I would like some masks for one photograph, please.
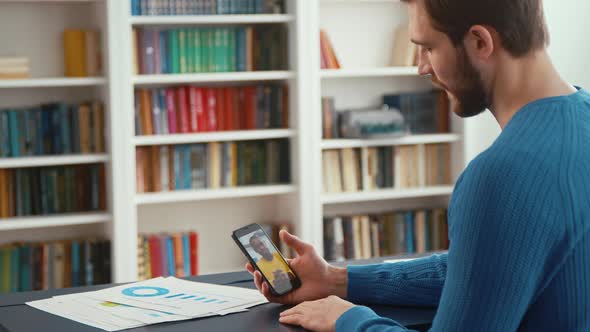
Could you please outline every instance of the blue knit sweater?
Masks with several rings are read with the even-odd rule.
[[[439,306],[431,331],[590,331],[590,92],[580,90],[572,95],[547,98],[530,103],[516,113],[492,146],[472,161],[457,181],[449,206],[449,236],[451,245],[448,254],[431,256],[416,261],[355,267],[348,267],[348,299],[354,303],[425,306]],[[379,317],[367,307],[357,306],[348,310],[337,320],[336,331],[408,331],[394,320]]]

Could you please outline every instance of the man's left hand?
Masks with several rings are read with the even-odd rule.
[[[313,331],[324,332],[330,332],[335,330],[335,325],[338,318],[346,311],[355,305],[336,296],[330,296],[320,300],[304,302],[290,309],[281,312],[279,320],[282,323],[301,326],[306,329]]]

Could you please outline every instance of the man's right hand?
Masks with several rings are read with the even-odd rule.
[[[302,302],[325,298],[331,295],[335,295],[341,298],[346,298],[347,286],[347,273],[345,268],[338,268],[328,264],[323,258],[319,256],[311,245],[302,241],[293,235],[283,230],[279,234],[280,239],[293,249],[297,254],[296,258],[289,260],[290,267],[295,271],[301,282],[301,287],[285,295],[278,297],[271,294],[268,283],[264,282],[260,272],[255,270],[248,262],[245,268],[253,275],[255,284],[258,289],[269,301],[284,304],[297,304]]]

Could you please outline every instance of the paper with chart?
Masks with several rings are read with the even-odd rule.
[[[186,281],[172,277],[160,278],[114,287],[98,291],[58,296],[48,299],[26,303],[29,306],[91,326],[108,331],[115,331],[158,323],[183,320],[241,312],[260,304],[267,303],[266,299],[256,290]]]

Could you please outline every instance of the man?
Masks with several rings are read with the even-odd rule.
[[[452,101],[454,113],[465,118],[489,109],[504,130],[492,146],[472,161],[457,181],[449,208],[449,226],[450,248],[448,253],[396,264],[383,264],[341,269],[328,265],[311,246],[283,231],[280,238],[296,250],[299,256],[290,263],[302,282],[301,288],[281,298],[272,297],[258,273],[254,273],[256,285],[271,301],[298,305],[282,313],[279,321],[319,331],[407,331],[394,320],[379,317],[369,308],[352,304],[378,304],[428,306],[439,306],[431,331],[590,331],[590,94],[565,82],[555,70],[546,51],[548,37],[541,0],[404,0],[408,5],[412,41],[419,45],[419,69],[421,74],[432,76],[433,83],[446,91]]]
[[[256,263],[258,267],[264,274],[273,287],[281,289],[288,289],[286,283],[291,282],[287,273],[288,268],[281,258],[278,252],[272,253],[265,243],[263,241],[263,237],[258,234],[255,234],[250,237],[249,242],[250,246],[254,249],[255,252],[262,256]]]

